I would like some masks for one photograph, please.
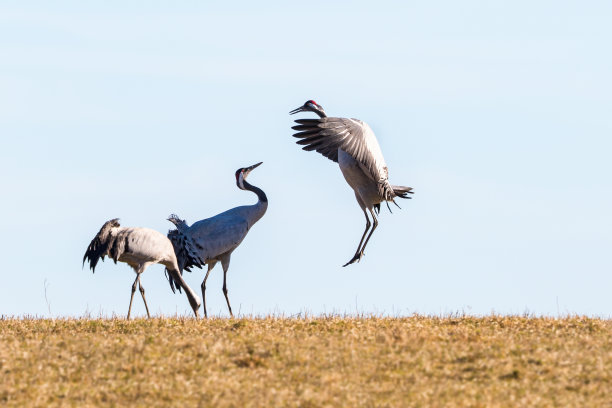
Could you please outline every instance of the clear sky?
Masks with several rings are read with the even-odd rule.
[[[248,180],[268,193],[270,208],[233,255],[228,277],[229,296],[235,313],[355,312],[396,314],[465,312],[470,314],[507,313],[612,315],[612,52],[612,5],[603,1],[483,1],[396,2],[227,2],[214,6],[194,2],[39,2],[4,1],[0,7],[0,242],[1,254],[0,315],[72,316],[126,314],[134,274],[126,264],[102,263],[95,274],[81,267],[83,252],[104,221],[119,216],[124,226],[146,226],[165,233],[172,226],[165,218],[175,212],[191,223],[238,205],[255,203],[256,195],[238,190],[234,182],[235,169],[263,161]],[[313,98],[331,115],[364,119],[375,131],[387,162],[392,183],[415,187],[414,200],[399,202],[403,210],[381,211],[380,222],[361,263],[342,268],[353,254],[364,227],[363,215],[336,164],[313,152],[302,152],[292,136],[290,110]],[[171,293],[160,265],[150,267],[141,278],[154,314],[190,313],[186,296]],[[208,311],[227,316],[219,265],[208,280]],[[198,292],[204,272],[185,273],[187,282]],[[144,316],[142,300],[135,298],[134,314]]]

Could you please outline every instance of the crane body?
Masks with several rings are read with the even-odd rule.
[[[366,227],[354,256],[344,266],[360,261],[364,254],[365,247],[378,224],[378,220],[375,213],[380,212],[380,203],[395,202],[396,197],[408,199],[408,195],[413,193],[411,187],[391,185],[388,176],[388,169],[382,151],[372,130],[365,122],[355,119],[328,117],[322,107],[312,100],[308,100],[302,106],[291,111],[290,114],[309,111],[318,114],[319,119],[295,119],[296,125],[291,128],[298,131],[294,136],[299,139],[297,143],[304,146],[303,150],[310,151],[314,150],[338,164],[346,181],[353,190],[357,201],[366,219]],[[372,221],[368,216],[369,211]]]
[[[190,226],[176,215],[172,215],[168,218],[177,228],[168,232],[168,236],[174,247],[180,271],[186,270],[190,272],[193,267],[201,268],[207,264],[207,271],[201,286],[203,299],[204,314],[207,318],[206,299],[205,301],[206,282],[211,271],[217,263],[221,262],[224,274],[223,291],[231,317],[233,316],[227,289],[227,273],[233,251],[241,244],[251,227],[266,213],[268,202],[265,192],[245,181],[248,174],[261,163],[249,167],[238,169],[236,173],[236,183],[239,189],[255,192],[259,201],[253,205],[236,207],[209,218],[198,221]]]
[[[157,231],[148,228],[134,227],[121,227],[117,218],[106,222],[91,242],[83,258],[83,265],[87,260],[93,273],[99,260],[104,261],[106,256],[110,257],[115,263],[120,262],[127,263],[135,272],[137,276],[133,284],[127,318],[129,320],[134,294],[138,286],[144,302],[148,317],[151,318],[145,296],[145,291],[140,281],[141,275],[151,264],[159,263],[165,266],[167,272],[173,279],[174,287],[171,283],[171,289],[175,292],[175,287],[179,290],[184,289],[194,313],[197,317],[200,304],[200,299],[184,281],[180,273],[172,244],[167,237]]]

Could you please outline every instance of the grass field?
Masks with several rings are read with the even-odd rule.
[[[194,320],[189,318],[126,321],[121,319],[0,319],[0,406],[178,406],[245,407],[468,407],[532,407],[537,406],[612,407],[612,321],[587,318],[463,317],[438,318],[414,316],[403,318],[357,318],[325,317],[296,319],[276,318]]]

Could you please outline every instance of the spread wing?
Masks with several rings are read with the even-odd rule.
[[[356,119],[329,117],[315,119],[299,119],[295,121],[298,125],[291,128],[298,131],[294,136],[301,139],[296,144],[304,145],[303,150],[310,151],[315,150],[331,160],[338,162],[338,149],[342,149],[358,162],[365,174],[378,184],[379,193],[386,199],[392,199],[393,191],[388,181],[388,170],[381,150],[373,131],[366,123]]]

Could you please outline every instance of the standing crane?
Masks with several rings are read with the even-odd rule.
[[[137,275],[132,287],[127,317],[129,321],[134,294],[138,285],[144,302],[148,317],[151,318],[145,296],[145,291],[140,281],[141,275],[149,265],[157,263],[165,265],[168,275],[173,278],[170,282],[172,291],[184,289],[194,313],[198,318],[198,311],[200,304],[200,299],[185,282],[180,273],[173,247],[168,238],[159,232],[148,228],[121,227],[118,219],[113,219],[106,222],[91,242],[83,258],[83,266],[87,259],[93,273],[99,260],[104,261],[105,256],[112,258],[115,263],[124,262],[131,266]]]
[[[385,201],[390,211],[388,201],[393,202],[396,206],[395,197],[409,199],[408,193],[413,194],[411,187],[390,185],[388,178],[388,169],[376,138],[373,131],[365,122],[355,119],[328,117],[323,108],[313,100],[308,100],[302,106],[290,111],[292,115],[299,112],[315,112],[320,119],[298,119],[292,129],[297,130],[294,136],[300,139],[297,144],[304,145],[303,150],[310,151],[315,150],[331,160],[338,163],[346,181],[354,191],[358,203],[366,217],[366,227],[354,256],[344,266],[360,261],[364,254],[365,248],[378,223],[375,213],[379,213],[381,202]],[[371,224],[366,209],[370,212],[374,223],[370,231]],[[369,234],[366,238],[369,229]]]
[[[223,281],[223,291],[230,314],[233,318],[232,310],[228,296],[227,283],[227,272],[229,267],[231,255],[240,244],[246,236],[249,230],[266,213],[268,202],[265,193],[259,188],[248,183],[246,179],[250,172],[263,163],[260,162],[249,167],[238,169],[235,173],[236,183],[239,189],[254,192],[258,198],[258,202],[253,205],[235,207],[217,215],[197,222],[190,226],[176,215],[171,215],[168,220],[175,224],[176,229],[169,231],[168,237],[174,246],[180,271],[186,270],[190,271],[193,266],[200,268],[208,264],[207,272],[201,285],[204,314],[207,318],[205,294],[207,278],[217,262],[221,262],[224,274]],[[174,278],[174,275],[169,275],[169,279]]]

